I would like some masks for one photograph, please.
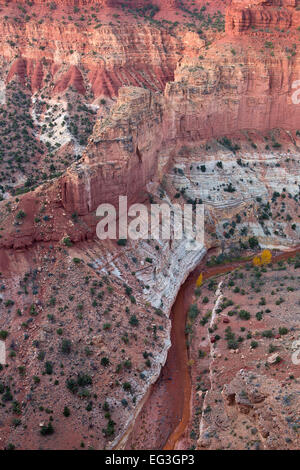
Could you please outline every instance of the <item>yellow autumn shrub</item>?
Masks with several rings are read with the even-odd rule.
[[[197,279],[196,283],[196,287],[200,287],[202,285],[203,281],[203,273],[200,273],[199,277]]]

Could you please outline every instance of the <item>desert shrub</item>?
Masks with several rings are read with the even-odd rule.
[[[52,375],[53,371],[53,364],[51,362],[47,361],[45,364],[45,373],[49,375]]]
[[[101,360],[101,365],[105,367],[107,367],[110,363],[109,359],[107,357],[103,357]]]
[[[287,334],[289,330],[285,327],[279,327],[279,334],[281,335],[285,335]]]
[[[262,336],[268,338],[273,338],[274,335],[272,330],[265,330],[262,332]]]
[[[107,425],[107,427],[102,429],[102,431],[105,437],[110,437],[114,435],[115,433],[115,422],[113,420],[109,419]]]
[[[17,213],[16,218],[19,219],[24,219],[26,216],[25,212],[21,210]]]
[[[71,351],[71,341],[68,339],[63,339],[61,345],[61,349],[64,354],[69,354]]]
[[[194,304],[190,306],[188,312],[188,317],[192,320],[193,320],[198,316],[199,312],[199,310],[196,304]]]
[[[254,249],[258,247],[259,245],[258,239],[254,236],[252,238],[251,236],[248,240],[249,245],[251,249]]]
[[[54,429],[51,422],[49,421],[48,425],[43,425],[40,430],[40,433],[42,436],[51,435],[54,433]]]
[[[137,317],[135,316],[137,315],[132,315],[129,320],[130,325],[133,326],[137,326],[139,325],[139,321]]]
[[[239,313],[239,317],[243,320],[249,320],[251,316],[249,312],[245,310],[240,310]]]
[[[131,391],[131,384],[129,382],[125,382],[124,381],[123,386],[124,391]]]
[[[65,406],[63,411],[63,415],[66,417],[69,417],[70,415],[70,409],[66,406]]]
[[[65,237],[63,240],[63,244],[68,247],[71,247],[72,245],[72,243],[70,237]]]

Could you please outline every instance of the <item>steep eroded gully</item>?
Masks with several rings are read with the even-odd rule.
[[[149,396],[136,420],[125,445],[127,450],[156,449],[172,450],[176,448],[188,427],[190,419],[191,380],[188,366],[189,354],[186,342],[185,328],[188,309],[191,303],[193,296],[196,281],[200,273],[203,272],[203,280],[229,272],[240,266],[249,262],[249,258],[244,260],[207,268],[206,263],[208,254],[190,275],[181,287],[172,308],[170,317],[172,322],[171,337],[171,346],[168,352],[167,360],[156,383],[152,387]],[[273,255],[273,262],[285,259],[300,253],[300,246],[293,250]]]

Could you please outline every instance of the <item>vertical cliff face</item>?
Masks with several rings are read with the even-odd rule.
[[[211,48],[209,52],[200,60],[187,60],[182,62],[175,73],[175,81],[166,85],[166,96],[170,105],[171,114],[176,123],[177,135],[184,139],[207,139],[224,135],[231,135],[242,130],[253,129],[263,132],[275,128],[283,128],[288,130],[295,131],[299,128],[300,116],[300,108],[293,103],[292,97],[294,93],[293,84],[300,75],[300,64],[299,55],[295,55],[292,59],[286,56],[286,51],[280,47],[275,48],[274,56],[260,51],[259,47],[265,47],[262,42],[255,49],[230,43],[223,43]]]
[[[53,95],[67,91],[70,85],[76,87],[78,73],[85,82],[85,89],[91,89],[95,98],[101,96],[115,96],[120,86],[124,85],[145,86],[155,91],[162,91],[166,82],[173,78],[173,73],[178,57],[186,49],[189,54],[189,45],[185,43],[185,35],[178,39],[164,31],[149,25],[137,26],[134,22],[121,25],[105,24],[95,30],[90,27],[83,31],[69,21],[64,27],[60,25],[33,20],[26,24],[15,24],[4,21],[0,27],[2,36],[13,38],[8,44],[3,42],[0,46],[1,59],[0,64],[3,77],[8,84],[15,77],[19,78],[23,84],[30,84],[33,92],[40,90],[46,85],[50,85],[49,93]],[[36,43],[40,44],[38,48],[34,47]],[[75,66],[78,70],[74,76]],[[16,44],[15,37],[19,38]],[[80,87],[81,93],[84,88]]]
[[[251,29],[270,28],[289,29],[297,26],[299,18],[299,12],[295,11],[298,4],[298,0],[256,0],[249,2],[246,0],[232,0],[226,15],[226,32],[230,34],[234,34],[238,35],[244,32],[249,32]]]
[[[176,123],[177,135],[184,139],[204,139],[233,134],[242,130],[252,129],[267,133],[270,129],[281,128],[294,132],[298,131],[300,120],[300,109],[293,100],[295,82],[300,78],[300,59],[297,44],[296,28],[299,24],[300,18],[296,0],[255,0],[251,2],[243,0],[232,0],[227,9],[226,18],[226,36],[214,44],[198,58],[184,58],[176,69],[174,82],[167,84],[165,93],[170,105],[172,123]]]
[[[112,8],[121,7],[125,3],[129,7],[133,8],[138,7],[144,7],[150,5],[156,5],[160,7],[165,8],[178,7],[180,2],[177,0],[124,0],[126,1],[120,0],[56,0],[55,3],[58,6],[73,6],[82,7],[90,5],[100,6],[104,8]],[[48,2],[45,0],[33,0],[32,3],[34,5],[44,5]],[[19,4],[25,3],[26,5],[26,0],[21,0]]]
[[[37,0],[29,6],[26,1],[17,8],[12,1],[2,8],[3,20],[0,26],[0,32],[3,39],[0,43],[0,77],[9,83],[15,75],[31,86],[33,92],[40,90],[48,83],[50,93],[56,95],[68,89],[68,85],[76,83],[76,77],[72,77],[75,65],[85,81],[85,88],[91,90],[95,97],[104,96],[116,96],[119,87],[125,85],[144,86],[155,91],[163,91],[166,82],[173,79],[173,73],[179,58],[183,55],[195,55],[201,42],[195,25],[192,35],[189,27],[183,26],[183,13],[175,1],[167,1],[159,0],[153,3],[147,0],[123,2],[116,0],[51,2]],[[175,7],[178,15],[178,22],[173,19]],[[153,18],[159,14],[159,21]],[[39,79],[35,80],[38,72]]]
[[[127,195],[130,200],[139,200],[145,198],[147,183],[155,176],[157,167],[157,155],[162,143],[162,100],[160,96],[152,94],[148,90],[132,87],[124,87],[120,89],[118,100],[107,119],[97,122],[87,149],[81,161],[70,168],[61,181],[63,203],[66,209],[82,214],[94,211],[101,202],[117,203],[119,195]]]
[[[294,85],[300,75],[299,55],[294,38],[297,1],[258,1],[249,3],[242,1],[232,1],[227,10],[227,34],[213,44],[208,45],[193,31],[185,31],[179,39],[165,30],[142,24],[136,31],[134,23],[118,25],[105,24],[90,34],[81,30],[79,42],[78,30],[68,23],[64,29],[49,21],[41,26],[43,42],[55,37],[55,47],[44,52],[48,57],[31,59],[28,45],[22,44],[22,52],[27,58],[19,57],[12,64],[7,80],[17,76],[22,83],[37,87],[45,80],[52,80],[53,93],[58,95],[71,88],[83,96],[93,90],[101,96],[107,92],[112,96],[119,90],[119,95],[109,114],[101,112],[83,157],[70,167],[60,181],[62,204],[68,211],[86,214],[94,211],[101,202],[116,202],[119,195],[127,194],[131,200],[144,198],[147,184],[162,175],[161,169],[183,144],[202,142],[212,138],[228,137],[249,129],[264,133],[278,127],[287,130],[295,141],[300,119],[300,108],[293,103]],[[267,19],[268,25],[277,28],[278,15],[289,17],[291,35],[282,43],[283,32],[274,33],[270,30],[259,29],[261,19]],[[250,16],[249,25],[236,28],[231,21],[241,14]],[[60,68],[60,62],[66,62],[69,53],[74,61]],[[68,49],[73,41],[76,46],[76,54]],[[178,54],[183,54],[173,75]],[[244,32],[243,38],[236,38],[235,32]],[[164,95],[155,92],[163,89],[167,79]],[[52,75],[45,77],[50,67]],[[132,83],[140,87],[124,86]],[[29,74],[35,79],[28,81]]]
[[[186,58],[181,61],[175,72],[175,81],[167,83],[163,98],[138,88],[120,88],[119,98],[108,119],[99,121],[95,127],[82,161],[72,167],[62,179],[62,195],[65,208],[83,214],[93,211],[102,202],[115,202],[118,196],[127,194],[130,199],[140,198],[147,184],[157,175],[158,163],[172,157],[180,146],[204,142],[213,138],[219,139],[226,138],[251,130],[266,135],[273,129],[284,129],[293,141],[296,141],[300,122],[300,108],[293,100],[294,84],[300,76],[300,59],[296,46],[286,41],[284,48],[280,41],[276,40],[270,49],[263,36],[253,39],[249,38],[241,44],[237,41],[225,38],[213,45],[198,58]]]
[[[0,199],[16,192],[22,192],[60,174],[81,156],[98,115],[100,119],[107,115],[121,86],[135,86],[162,93],[167,82],[174,79],[174,71],[178,61],[183,55],[195,57],[204,45],[206,32],[199,35],[200,23],[206,21],[208,13],[203,14],[200,20],[193,12],[183,13],[184,2],[177,7],[174,1],[158,1],[154,4],[148,0],[138,2],[100,1],[83,1],[49,2],[36,0],[36,2],[6,2],[1,4],[0,45],[0,115],[8,114],[14,116],[12,120],[4,120],[1,125],[2,149],[0,153]],[[223,31],[223,18],[221,13],[218,17],[218,35]],[[21,140],[17,135],[22,121]],[[27,140],[27,132],[30,136],[30,146]],[[200,7],[204,0],[199,0]],[[212,28],[210,23],[206,29]]]

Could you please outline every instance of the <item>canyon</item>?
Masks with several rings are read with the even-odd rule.
[[[172,415],[171,424],[162,425],[162,403],[151,408],[151,393],[158,387],[175,389],[166,371],[175,321],[172,306],[180,287],[189,278],[189,291],[183,305],[197,304],[201,314],[192,322],[183,317],[190,343],[187,355],[191,397],[186,425],[171,444],[177,448],[297,448],[299,421],[299,366],[290,362],[291,343],[299,337],[297,260],[284,265],[291,285],[286,293],[286,315],[268,299],[273,311],[265,313],[262,324],[255,316],[259,280],[262,275],[267,292],[283,290],[275,266],[256,268],[250,264],[257,250],[288,251],[299,245],[300,129],[300,106],[295,98],[300,77],[299,33],[300,5],[296,0],[171,1],[106,1],[70,2],[7,2],[1,4],[0,79],[1,130],[0,187],[0,332],[6,348],[6,363],[1,369],[0,448],[40,449],[110,448],[163,448],[177,423]],[[97,208],[102,202],[116,204],[120,195],[127,195],[129,202],[205,205],[205,242],[195,250],[188,250],[188,240],[128,240],[123,245],[115,240],[96,239]],[[239,278],[239,270],[230,275],[215,271],[211,281],[204,275],[212,258],[214,252],[217,260],[247,258],[244,293],[236,290],[233,309],[239,311],[251,304],[251,327],[236,349],[227,347],[222,315],[215,314],[217,298],[233,295],[230,282]],[[284,360],[270,366],[264,366],[268,342],[262,332],[285,327],[289,331],[276,338]],[[289,381],[289,421],[285,420],[285,403],[271,401]],[[205,281],[200,291],[194,292],[195,274],[187,278],[197,267],[196,274],[203,270]],[[244,327],[236,311],[228,321],[233,329]],[[277,422],[286,441],[272,434],[272,420]],[[257,401],[252,384],[254,378],[264,397]],[[251,364],[239,359],[255,349]],[[212,340],[217,327],[222,340]],[[149,417],[156,416],[148,433]],[[205,297],[205,309],[198,303]],[[288,362],[290,380],[284,368]],[[261,422],[269,422],[267,431]]]

